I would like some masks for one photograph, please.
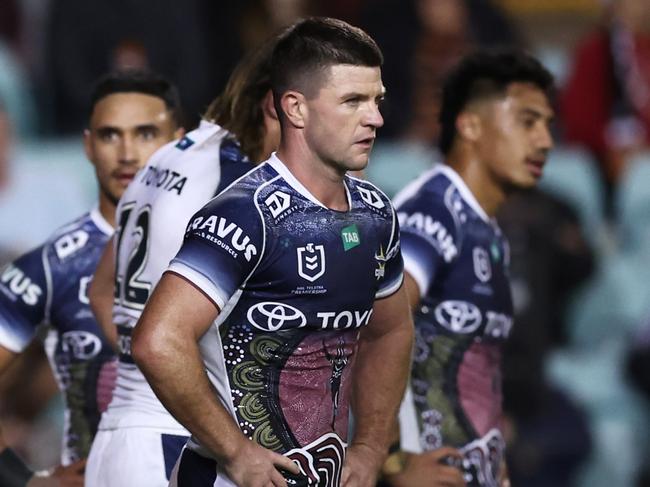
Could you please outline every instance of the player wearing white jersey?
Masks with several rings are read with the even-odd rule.
[[[165,143],[181,135],[178,95],[172,85],[157,75],[136,71],[109,74],[97,82],[91,98],[91,114],[88,127],[84,134],[86,154],[94,166],[100,191],[98,207],[59,230],[41,246],[20,257],[6,267],[0,275],[0,371],[4,370],[35,336],[38,325],[47,325],[49,329],[46,347],[54,373],[64,396],[66,409],[62,465],[74,463],[74,476],[67,470],[58,469],[50,478],[31,477],[31,472],[23,469],[16,473],[16,461],[6,449],[0,455],[0,486],[47,485],[81,485],[84,462],[96,431],[100,415],[109,399],[115,378],[114,354],[106,342],[89,308],[86,290],[105,244],[113,232],[116,204],[126,187],[149,156]]]
[[[384,122],[378,108],[384,94],[381,72],[382,54],[365,32],[335,19],[313,18],[296,23],[278,41],[271,62],[273,93],[282,128],[280,149],[267,163],[249,173],[203,208],[191,221],[182,248],[154,291],[132,336],[132,354],[165,405],[194,435],[177,464],[171,486],[279,486],[372,487],[388,448],[389,431],[406,383],[413,333],[402,276],[397,219],[389,200],[371,184],[350,178],[345,173],[365,168],[378,129]],[[348,404],[354,407],[356,427],[348,449]]]
[[[267,155],[269,148],[277,144],[273,126],[276,122],[269,92],[268,60],[270,47],[266,47],[241,63],[232,76],[223,95],[215,100],[204,118],[222,121],[240,131],[239,137],[244,143],[243,148],[231,132],[208,120],[202,121],[199,127],[178,141],[169,144],[156,153],[130,186],[120,201],[116,217],[118,226],[112,248],[108,249],[98,269],[91,291],[92,303],[107,333],[113,336],[119,352],[118,377],[112,401],[102,418],[89,460],[86,478],[88,486],[103,486],[138,487],[167,485],[171,470],[189,434],[167,411],[157,398],[131,357],[130,346],[131,334],[150,294],[181,245],[187,222],[196,211],[233,181],[255,167],[242,149],[247,150],[253,160]]]

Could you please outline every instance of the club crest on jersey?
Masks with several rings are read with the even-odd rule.
[[[310,282],[314,282],[319,278],[324,275],[326,269],[324,245],[315,245],[309,242],[306,246],[297,248],[298,272],[299,276]]]
[[[371,207],[379,209],[382,209],[386,206],[376,191],[361,187],[359,187],[358,190],[361,197],[364,202]]]
[[[475,247],[473,250],[473,257],[474,271],[476,276],[481,282],[485,283],[490,280],[492,276],[492,272],[490,258],[488,252],[484,249],[480,247]]]
[[[378,267],[376,268],[374,273],[377,280],[383,278],[385,274],[385,268],[386,264],[391,258],[395,256],[399,248],[399,242],[397,242],[386,254],[383,248],[383,245],[380,244],[380,248],[375,254],[375,259],[377,262]]]
[[[281,191],[276,191],[263,201],[269,209],[273,218],[276,218],[290,207],[291,199],[289,195]]]

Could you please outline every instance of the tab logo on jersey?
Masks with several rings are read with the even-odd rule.
[[[297,248],[298,272],[299,276],[310,282],[314,282],[319,278],[324,275],[326,267],[325,258],[325,251],[323,245],[315,245],[309,242],[306,246]]]
[[[65,235],[57,240],[54,244],[55,251],[59,259],[63,260],[85,246],[89,238],[88,233],[82,230],[78,230],[69,234]]]
[[[21,298],[25,304],[31,306],[35,305],[42,294],[42,290],[37,284],[33,283],[29,277],[27,277],[23,271],[11,264],[9,264],[0,277],[0,282],[5,285],[7,285],[9,290],[13,295]],[[11,299],[15,301],[15,297]]]
[[[100,339],[94,334],[84,331],[69,331],[61,334],[61,348],[64,353],[70,354],[75,358],[81,360],[87,360],[96,356],[102,348]]]
[[[450,331],[455,333],[468,334],[472,333],[478,329],[481,324],[482,318],[481,312],[477,306],[468,302],[456,300],[449,300],[439,303],[434,312],[435,316],[438,323]]]
[[[475,247],[473,250],[473,257],[474,271],[476,276],[480,281],[484,283],[490,280],[492,276],[492,272],[489,254],[486,250],[480,247]]]
[[[353,224],[342,229],[341,234],[344,250],[347,251],[351,249],[360,245],[360,239],[357,226]]]
[[[290,207],[290,203],[291,199],[289,195],[281,191],[276,191],[270,195],[264,202],[271,212],[273,218],[276,218]]]
[[[183,151],[187,149],[193,145],[194,141],[185,135],[175,146],[177,148]]]
[[[359,187],[358,190],[361,197],[364,202],[368,205],[374,208],[381,209],[385,207],[384,203],[376,191],[361,187]]]
[[[234,223],[229,222],[224,218],[213,215],[206,219],[199,217],[195,218],[188,229],[196,231],[198,236],[202,237],[214,243],[225,250],[236,258],[239,254],[235,251],[243,251],[245,259],[249,262],[257,253],[257,249],[255,245],[250,242],[250,237],[244,234],[243,230],[239,226]],[[230,235],[230,244],[223,241]]]
[[[299,328],[305,326],[307,321],[305,315],[298,309],[292,306],[282,303],[274,302],[261,302],[249,307],[247,314],[247,318],[252,325],[260,330],[273,332],[285,328]]]

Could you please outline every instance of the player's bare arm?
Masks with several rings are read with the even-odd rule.
[[[386,456],[391,438],[392,422],[396,415],[403,396],[408,376],[413,339],[413,326],[408,305],[406,291],[403,285],[397,292],[389,297],[375,301],[372,318],[367,326],[361,331],[357,360],[354,371],[353,400],[353,408],[356,422],[354,438],[347,454],[342,486],[351,487],[367,487],[374,486],[380,468]]]
[[[420,454],[400,451],[395,452],[396,463],[394,470],[389,472],[384,472],[384,482],[393,487],[464,487],[465,483],[461,470],[455,466],[449,464],[448,459],[452,458],[461,461],[462,457],[456,448],[443,447],[438,449]],[[404,285],[408,298],[410,310],[414,311],[420,303],[420,290],[416,280],[406,271],[404,277]],[[399,430],[394,439],[399,442]]]
[[[113,242],[111,238],[107,244],[98,264],[88,291],[88,296],[91,308],[104,335],[114,350],[117,350],[117,331],[112,319],[112,313],[114,289],[114,272]]]
[[[217,306],[201,292],[180,276],[169,272],[164,274],[145,308],[132,337],[132,355],[163,404],[197,439],[221,461],[228,474],[238,486],[287,486],[278,467],[299,474],[297,466],[288,458],[261,447],[246,438],[217,398],[207,377],[199,350],[198,341],[210,327],[219,313]]]

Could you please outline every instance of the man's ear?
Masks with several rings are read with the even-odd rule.
[[[480,137],[482,133],[482,121],[480,115],[473,111],[464,111],[459,114],[456,120],[456,128],[457,134],[461,136],[464,139],[471,142],[476,142]]]
[[[289,123],[296,128],[304,128],[307,115],[307,109],[305,97],[302,93],[295,91],[286,91],[282,96],[280,101],[281,107]]]

